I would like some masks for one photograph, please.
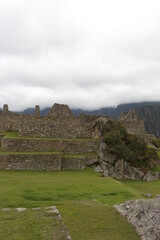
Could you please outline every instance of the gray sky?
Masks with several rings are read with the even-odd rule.
[[[160,100],[160,0],[104,0],[0,0],[0,107],[7,102],[12,110],[19,110],[39,104],[42,108],[53,105],[54,102],[69,104],[71,108],[95,109],[107,106],[115,106],[120,103],[144,101]]]

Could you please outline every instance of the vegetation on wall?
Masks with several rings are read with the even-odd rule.
[[[135,135],[129,134],[125,129],[119,122],[115,121],[108,121],[105,126],[103,136],[104,136],[104,140],[107,145],[107,150],[111,153],[116,155],[117,156],[117,160],[119,159],[123,159],[131,164],[132,166],[137,167],[144,169],[147,169],[152,167],[156,164],[158,160],[158,156],[157,152],[153,149],[152,148],[148,148],[147,143],[141,138]]]

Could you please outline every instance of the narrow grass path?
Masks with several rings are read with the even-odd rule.
[[[118,213],[111,206],[107,206],[93,201],[75,201],[73,202],[65,202],[65,204],[61,203],[58,207],[62,215],[64,222],[66,223],[73,240],[130,240],[139,240],[139,237],[135,233],[135,231],[131,225]]]

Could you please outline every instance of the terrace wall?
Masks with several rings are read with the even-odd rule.
[[[60,156],[62,155],[50,154],[1,154],[0,157],[0,169],[17,170],[43,170],[48,171],[75,170],[79,170],[84,169],[87,165],[90,159],[90,158],[81,157],[81,158],[67,158]]]
[[[0,169],[22,170],[61,170],[61,156],[52,154],[52,155],[38,155],[32,154],[34,155],[28,154],[21,154],[17,155],[13,154],[9,155],[2,155],[4,154],[0,155]]]
[[[25,139],[17,139],[11,138],[13,139],[6,138],[2,138],[1,141],[1,151],[10,152],[8,151],[15,152],[33,152],[31,151],[40,152],[60,152],[73,154],[80,153],[84,153],[97,152],[99,145],[99,141],[95,140],[45,140]]]

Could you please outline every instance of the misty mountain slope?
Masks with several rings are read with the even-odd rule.
[[[157,106],[145,106],[141,108],[137,109],[136,110],[136,111],[140,117],[144,120],[145,126],[146,131],[149,133],[156,135],[158,137],[160,137],[160,104],[159,106],[155,105]]]

